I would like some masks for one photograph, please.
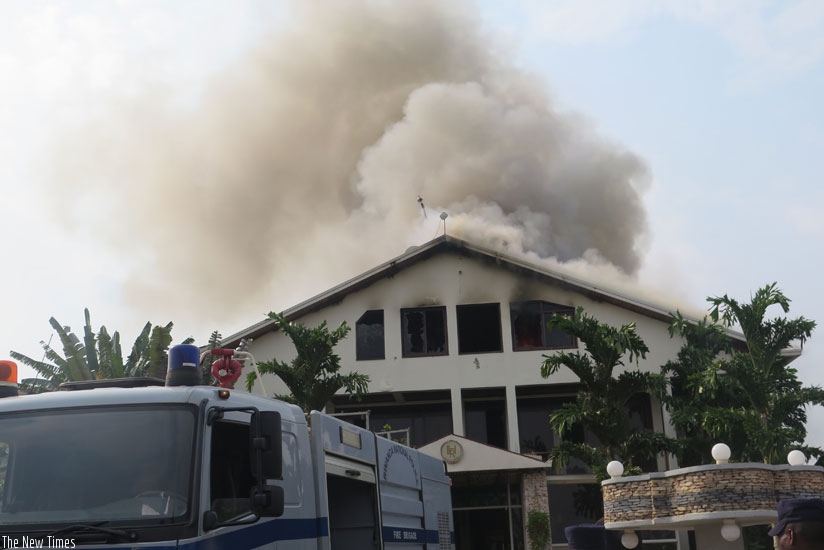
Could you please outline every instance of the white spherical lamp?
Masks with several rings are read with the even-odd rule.
[[[731,451],[728,445],[722,443],[718,443],[712,447],[711,453],[717,464],[724,464],[728,463],[731,455]]]
[[[639,543],[639,539],[637,535],[634,531],[628,530],[622,534],[621,539],[621,543],[625,548],[629,549],[633,549],[637,547]]]
[[[739,527],[734,520],[725,520],[721,528],[721,535],[723,539],[729,542],[735,541],[739,539],[741,535],[741,531]]]
[[[788,453],[787,460],[790,466],[799,466],[807,464],[807,458],[802,451],[798,450],[793,450]]]
[[[606,468],[609,476],[613,479],[620,478],[624,471],[623,464],[619,461],[615,460],[608,463]]]

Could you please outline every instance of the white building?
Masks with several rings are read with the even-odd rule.
[[[337,348],[345,369],[370,375],[369,394],[358,402],[340,394],[326,409],[332,413],[359,413],[349,418],[376,431],[407,429],[411,444],[444,458],[454,482],[453,497],[457,550],[524,548],[524,519],[529,508],[549,508],[554,548],[565,548],[564,526],[599,520],[600,488],[583,464],[570,464],[563,472],[523,453],[542,455],[557,441],[547,421],[550,412],[575,395],[577,379],[567,368],[546,380],[539,375],[543,355],[558,349],[576,349],[579,343],[563,333],[546,331],[546,320],[555,312],[571,312],[579,305],[600,321],[616,326],[633,321],[651,351],[637,368],[655,372],[678,352],[682,342],[668,335],[669,312],[554,273],[543,268],[444,235],[284,312],[288,319],[314,327],[325,320],[333,328],[345,320],[354,330]],[[249,349],[259,361],[276,357],[287,362],[295,356],[294,348],[272,320],[263,321],[229,338],[229,346],[244,338],[254,339]],[[636,423],[672,434],[668,419],[661,405],[643,395],[632,411]],[[266,393],[282,393],[285,389],[276,378],[265,378]],[[657,535],[674,541],[654,548],[676,548],[673,534]],[[661,471],[673,466],[660,459],[658,467]]]

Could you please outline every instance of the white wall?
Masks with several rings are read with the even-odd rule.
[[[642,370],[657,372],[662,364],[674,357],[681,345],[680,339],[669,338],[666,323],[622,308],[611,303],[594,301],[584,296],[515,272],[499,265],[449,253],[441,254],[407,268],[390,278],[382,279],[367,288],[348,295],[340,302],[308,315],[298,321],[313,327],[325,320],[332,329],[345,320],[353,330],[337,349],[346,371],[357,371],[371,376],[370,392],[448,389],[453,392],[453,411],[457,407],[454,398],[462,388],[498,387],[505,388],[509,400],[514,400],[515,386],[554,383],[575,383],[578,379],[566,368],[546,380],[539,374],[543,351],[512,352],[509,311],[510,301],[543,300],[573,307],[581,306],[600,321],[614,325],[635,322],[639,333],[652,351],[638,364]],[[413,358],[402,358],[400,308],[446,305],[449,356]],[[501,317],[503,352],[459,355],[455,306],[466,303],[501,303]],[[355,325],[358,318],[369,309],[384,309],[386,360],[355,361]],[[248,348],[258,360],[278,359],[289,362],[295,355],[294,347],[281,332],[261,336]],[[509,403],[510,449],[517,451],[517,418],[513,418],[514,403]],[[276,379],[268,376],[265,382],[267,392],[283,392],[286,388]],[[455,433],[462,431],[456,418]],[[452,417],[461,416],[457,409]]]

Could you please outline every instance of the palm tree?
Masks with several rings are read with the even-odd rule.
[[[637,363],[638,359],[645,358],[648,348],[632,323],[617,328],[602,323],[587,314],[579,307],[573,317],[556,314],[549,323],[550,328],[558,328],[582,341],[586,354],[579,351],[545,355],[540,374],[545,378],[554,374],[563,366],[567,367],[580,379],[581,389],[573,402],[566,403],[550,415],[550,424],[562,437],[576,426],[582,426],[597,438],[599,445],[566,441],[550,450],[550,458],[563,464],[574,456],[588,464],[599,479],[606,478],[606,465],[610,460],[618,459],[624,462],[628,472],[639,471],[639,465],[652,463],[659,453],[675,451],[675,441],[660,433],[635,427],[630,420],[629,403],[634,397],[645,394],[658,394],[666,381],[660,375],[638,371],[622,371],[616,378],[613,371],[624,364],[624,358]]]
[[[725,423],[731,422],[743,426],[746,436],[743,447],[738,451],[742,460],[758,460],[770,464],[783,461],[790,450],[800,448],[809,455],[821,457],[824,452],[820,448],[802,446],[806,435],[806,406],[824,404],[824,390],[817,386],[803,386],[784,351],[796,341],[802,345],[811,335],[817,323],[803,317],[792,319],[785,317],[767,318],[767,309],[777,305],[785,314],[789,312],[790,301],[773,282],[758,290],[748,303],[740,303],[727,295],[707,298],[711,305],[710,318],[725,327],[739,326],[743,333],[747,350],[733,350],[730,356],[723,358],[705,372],[705,380],[711,389],[731,385],[744,406],[725,409],[707,416],[705,424],[711,434],[718,433]]]
[[[104,325],[96,334],[91,324],[89,311],[86,307],[83,342],[68,327],[61,324],[53,317],[48,320],[60,340],[62,355],[47,342],[40,341],[45,357],[40,361],[14,351],[9,352],[12,357],[36,371],[39,377],[20,380],[21,390],[33,393],[57,390],[62,382],[141,376],[164,377],[167,364],[167,353],[171,338],[172,323],[162,326],[153,326],[150,322],[146,324],[136,340],[128,357],[124,363],[119,332],[110,334]]]
[[[355,372],[341,375],[340,357],[334,353],[334,346],[347,335],[351,329],[345,321],[337,328],[330,331],[325,321],[313,328],[287,321],[284,315],[272,312],[269,317],[275,320],[280,328],[291,340],[297,351],[297,356],[289,363],[274,359],[256,364],[261,374],[275,374],[282,380],[291,393],[274,397],[299,405],[305,413],[315,410],[322,410],[338,390],[343,389],[351,396],[359,396],[366,392],[368,387],[369,376]],[[247,376],[247,388],[250,392],[258,375],[254,372],[249,372]]]

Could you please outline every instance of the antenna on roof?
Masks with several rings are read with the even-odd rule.
[[[440,217],[443,223],[443,231],[444,237],[446,234],[446,220],[448,216],[447,212],[443,211],[445,212],[441,212]]]
[[[425,204],[424,206],[423,198],[419,195],[417,199],[417,201],[422,209],[425,220],[427,218]]]

